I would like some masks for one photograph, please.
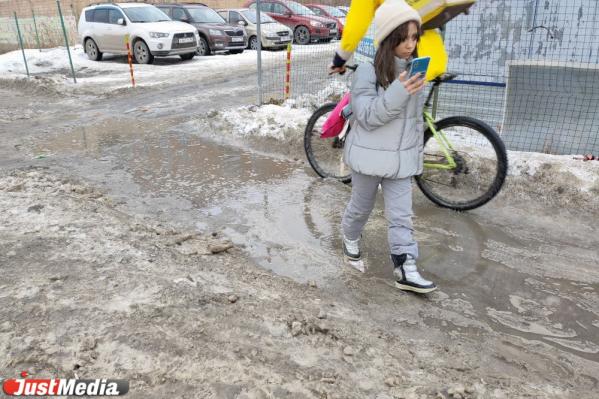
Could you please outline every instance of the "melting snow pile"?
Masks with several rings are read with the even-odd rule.
[[[304,108],[295,108],[288,104],[282,106],[276,105],[267,105],[260,107],[253,106],[224,111],[220,115],[223,121],[231,126],[231,133],[237,136],[246,137],[271,137],[280,140],[293,139],[302,133],[309,118],[312,112],[308,109]]]

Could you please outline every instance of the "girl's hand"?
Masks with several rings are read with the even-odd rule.
[[[331,64],[329,67],[329,75],[332,75],[338,73],[341,75],[345,74],[346,70],[346,68],[345,66],[337,67]]]
[[[425,77],[420,74],[417,74],[407,80],[407,71],[403,71],[399,76],[399,79],[403,84],[406,89],[411,96],[421,91],[424,87],[426,82]]]

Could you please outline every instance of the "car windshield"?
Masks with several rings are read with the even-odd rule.
[[[341,18],[345,16],[345,14],[340,10],[335,7],[329,6],[322,6],[323,9],[329,14],[335,17],[337,17]]]
[[[316,15],[313,11],[306,7],[298,3],[294,2],[285,2],[284,4],[289,8],[295,13],[301,15]]]
[[[141,7],[133,7],[123,8],[123,10],[131,22],[136,23],[145,23],[167,21],[171,20],[166,14],[157,8],[152,6],[145,6]]]
[[[245,11],[241,11],[241,13],[244,17],[248,19],[249,22],[254,24],[257,23],[257,12],[254,10],[243,10]],[[261,11],[260,18],[261,23],[272,23],[277,22],[267,14]]]
[[[197,7],[195,8],[188,8],[188,10],[191,15],[193,22],[202,23],[225,23],[224,19],[215,11],[213,9],[206,7]]]

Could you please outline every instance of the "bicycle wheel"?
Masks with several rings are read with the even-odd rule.
[[[323,178],[333,178],[342,182],[347,183],[351,181],[351,171],[345,164],[343,160],[343,150],[345,139],[336,137],[330,138],[321,138],[322,127],[324,123],[337,104],[335,103],[329,103],[318,108],[310,118],[305,130],[304,141],[304,147],[308,161],[316,173]]]
[[[503,142],[492,128],[483,122],[469,117],[458,116],[444,119],[436,123],[437,130],[442,131],[453,147],[452,156],[456,163],[456,167],[452,169],[437,169],[426,165],[444,164],[448,163],[439,145],[429,128],[424,132],[424,161],[425,165],[422,175],[416,177],[417,184],[426,197],[439,206],[459,211],[470,210],[481,206],[490,201],[500,190],[505,180],[508,165],[507,154]]]

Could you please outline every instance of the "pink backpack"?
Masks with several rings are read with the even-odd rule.
[[[348,91],[334,109],[323,125],[321,134],[319,138],[329,138],[338,136],[341,132],[345,123],[345,120],[341,114],[344,107],[349,103],[350,99],[350,94]]]

